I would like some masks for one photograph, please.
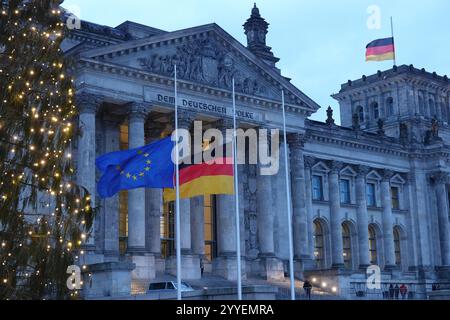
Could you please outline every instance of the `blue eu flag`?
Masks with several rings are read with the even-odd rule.
[[[98,192],[101,198],[106,198],[111,197],[121,190],[126,190],[140,188],[173,188],[174,164],[171,158],[172,149],[175,143],[171,141],[171,137],[169,137],[139,148],[109,153],[102,156],[96,159],[96,166],[102,172],[102,176],[97,185]]]

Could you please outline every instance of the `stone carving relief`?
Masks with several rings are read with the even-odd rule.
[[[235,88],[237,92],[253,95],[263,95],[267,93],[267,88],[257,80],[237,66],[235,58],[229,53],[219,47],[214,39],[207,39],[197,40],[178,46],[174,54],[153,54],[146,58],[139,58],[138,61],[140,66],[151,72],[167,76],[174,76],[174,65],[177,64],[177,76],[181,79],[188,80],[227,89],[232,89],[232,79],[235,78]]]
[[[259,253],[259,248],[257,236],[257,215],[254,209],[256,206],[256,166],[250,165],[246,167],[246,171],[244,185],[245,201],[244,210],[245,232],[246,256],[252,259],[256,259]]]

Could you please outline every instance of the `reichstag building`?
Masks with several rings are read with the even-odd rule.
[[[99,174],[95,169],[95,158],[105,153],[144,145],[172,133],[174,125],[174,65],[178,65],[180,120],[180,127],[190,129],[195,120],[202,120],[204,125],[221,129],[231,128],[232,78],[236,81],[238,124],[241,128],[282,128],[281,89],[286,93],[287,121],[294,238],[295,274],[299,280],[307,279],[322,290],[332,292],[343,298],[355,298],[358,292],[365,291],[368,265],[379,265],[382,285],[405,284],[419,297],[426,297],[436,283],[449,283],[450,257],[449,204],[450,144],[450,87],[448,78],[410,65],[395,66],[391,69],[342,84],[339,93],[333,95],[340,107],[341,125],[336,125],[331,107],[325,123],[308,119],[321,107],[289,81],[276,66],[279,60],[266,43],[268,24],[255,6],[244,26],[248,44],[243,45],[215,23],[169,32],[127,21],[114,28],[83,21],[80,28],[71,31],[63,46],[64,51],[76,61],[75,69],[80,135],[76,147],[77,181],[91,191],[99,212],[83,260],[89,270],[89,281],[86,292],[90,297],[119,296],[146,289],[151,281],[176,274],[174,235],[174,205],[163,201],[162,190],[140,189],[123,192],[112,198],[102,199],[94,195]],[[242,271],[245,281],[282,281],[288,274],[288,252],[284,159],[281,151],[280,170],[276,176],[260,176],[256,165],[240,165],[239,171]],[[237,278],[234,209],[234,198],[228,194],[181,200],[182,281],[199,281],[207,275],[234,282]]]

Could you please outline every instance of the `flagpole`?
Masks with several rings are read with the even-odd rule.
[[[283,123],[284,145],[285,169],[286,183],[287,213],[288,231],[289,253],[289,260],[290,282],[291,296],[291,300],[296,300],[295,291],[294,261],[293,239],[292,228],[291,201],[290,179],[288,161],[288,151],[286,127],[285,101],[284,89],[282,90],[282,107]]]
[[[393,19],[392,15],[390,18],[391,28],[391,33],[394,45],[394,66],[397,65],[396,60],[396,49],[394,35]]]
[[[175,219],[176,229],[176,252],[177,286],[177,300],[182,300],[181,291],[181,252],[180,219],[180,203],[179,180],[179,151],[178,144],[179,140],[178,125],[178,118],[177,79],[177,64],[174,67],[174,92],[175,114],[175,121],[176,143],[175,149],[176,173],[176,186],[175,184],[176,192],[176,215]]]
[[[237,153],[237,149],[236,112],[235,87],[235,81],[233,77],[232,81],[233,107],[233,139],[232,143],[233,147],[234,178],[235,200],[235,216],[236,224],[235,222],[236,230],[236,244],[237,266],[237,282],[238,300],[242,300],[242,289],[241,266],[241,258],[240,235],[240,225],[239,202],[239,197],[238,174]]]

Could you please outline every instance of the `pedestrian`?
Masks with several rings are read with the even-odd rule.
[[[393,284],[390,284],[389,289],[389,299],[394,299],[394,296],[395,292]]]
[[[303,287],[305,292],[306,298],[306,299],[311,300],[311,296],[312,286],[311,284],[307,279],[304,283]]]
[[[203,258],[200,258],[200,265],[201,273],[201,277],[203,277],[204,271],[204,267]]]
[[[397,283],[394,288],[394,291],[395,299],[398,300],[400,295],[400,289]]]
[[[400,287],[400,293],[402,297],[402,299],[405,299],[408,292],[408,289],[406,285],[404,284],[403,283]]]

